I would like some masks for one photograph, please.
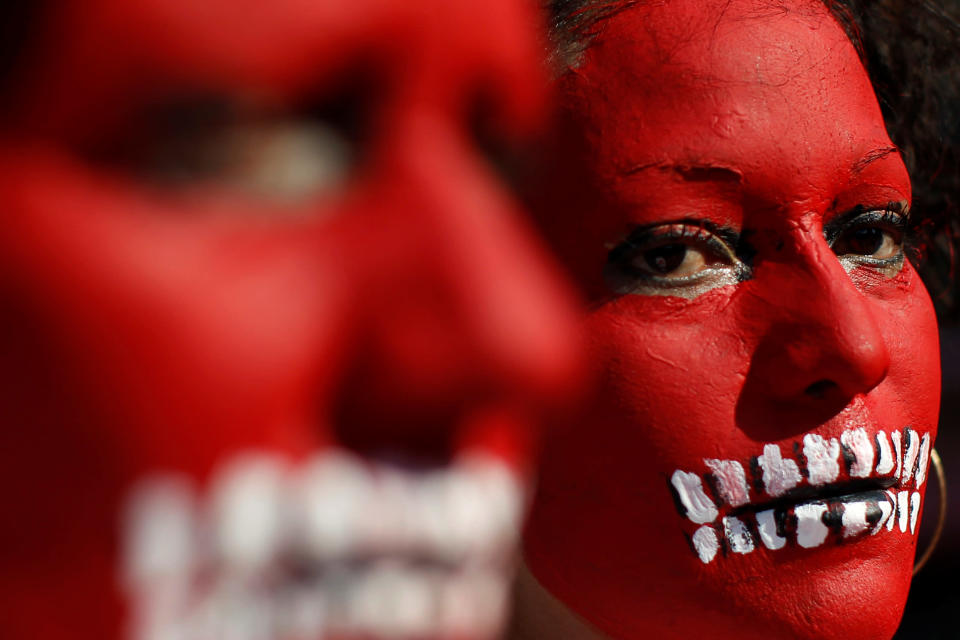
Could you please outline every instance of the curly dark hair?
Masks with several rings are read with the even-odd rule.
[[[913,206],[915,226],[912,235],[911,258],[919,265],[943,320],[960,321],[960,297],[957,292],[956,249],[960,226],[960,80],[960,0],[822,0],[844,28],[861,57],[873,83],[891,138],[900,148],[913,181]],[[548,0],[546,4],[553,47],[551,58],[555,67],[576,66],[596,35],[602,30],[605,18],[646,0]]]

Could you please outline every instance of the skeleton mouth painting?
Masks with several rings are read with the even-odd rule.
[[[737,461],[709,459],[703,461],[708,470],[702,483],[698,474],[677,470],[671,477],[671,484],[682,515],[692,522],[702,524],[691,536],[691,543],[701,562],[710,563],[722,547],[725,552],[749,554],[761,544],[773,552],[790,545],[809,549],[821,546],[830,538],[840,542],[858,541],[864,533],[873,535],[899,527],[900,532],[914,534],[921,507],[921,489],[926,479],[930,456],[930,434],[921,437],[911,429],[893,431],[890,437],[882,430],[872,439],[861,429],[842,432],[839,441],[808,433],[794,449],[802,454],[803,467],[790,458],[784,459],[777,445],[765,445],[761,456],[752,458],[749,465],[752,481],[748,483],[744,466]],[[751,500],[751,485],[759,496]],[[709,496],[704,484],[712,488]]]

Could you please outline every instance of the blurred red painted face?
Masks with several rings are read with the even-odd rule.
[[[507,140],[531,129],[540,118],[543,86],[535,15],[523,1],[243,1],[93,0],[45,3],[36,34],[12,80],[0,149],[0,245],[2,418],[15,441],[4,449],[5,483],[31,488],[9,511],[17,526],[4,528],[4,638],[116,638],[124,626],[136,638],[171,632],[191,638],[263,637],[486,637],[499,621],[511,530],[520,511],[529,440],[545,411],[567,394],[575,375],[572,308],[567,293],[519,219],[511,197],[480,153],[470,118],[481,113]],[[380,571],[369,559],[440,553],[447,566],[492,550],[497,559],[466,581]],[[385,471],[360,458],[324,453],[342,446],[404,463]],[[398,583],[415,601],[390,618]],[[365,574],[349,576],[358,555]]]
[[[532,572],[560,601],[615,638],[886,638],[895,632],[907,594],[939,401],[938,333],[928,294],[902,250],[911,194],[908,174],[887,133],[867,75],[842,29],[820,3],[709,2],[677,0],[627,9],[607,19],[579,65],[559,80],[567,119],[555,155],[566,162],[543,201],[545,224],[581,286],[596,300],[588,324],[592,353],[605,369],[603,392],[587,422],[549,443],[525,549]]]

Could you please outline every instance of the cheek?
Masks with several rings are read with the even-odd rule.
[[[935,312],[927,290],[912,265],[906,264],[902,272],[888,285],[872,292],[876,297],[879,321],[890,355],[890,368],[886,381],[875,392],[877,404],[896,411],[898,417],[906,423],[919,425],[935,434],[938,420],[940,397],[940,361],[939,336]]]
[[[335,360],[335,349],[320,340],[332,331],[322,323],[337,303],[336,290],[324,301],[315,296],[318,266],[304,246],[291,251],[279,236],[271,239],[261,232],[229,233],[226,227],[189,223],[177,212],[134,197],[122,189],[108,188],[83,173],[36,159],[32,170],[8,171],[4,180],[7,222],[0,234],[5,284],[13,288],[10,304],[35,316],[54,344],[58,379],[83,389],[101,442],[111,442],[142,462],[162,464],[187,457],[205,464],[225,448],[269,444],[281,447],[305,439],[289,427],[302,417],[293,413],[298,399],[311,396],[325,373],[311,353]],[[16,377],[18,363],[6,360],[0,375]],[[67,425],[82,417],[64,414],[59,421]]]
[[[657,449],[660,460],[689,458],[690,454],[729,440],[737,400],[749,366],[748,331],[737,325],[735,314],[723,313],[723,307],[729,302],[734,288],[724,287],[702,295],[693,301],[655,296],[624,296],[593,314],[589,326],[597,359],[606,363],[605,402],[624,413],[630,428],[622,435]]]

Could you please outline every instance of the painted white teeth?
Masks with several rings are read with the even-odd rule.
[[[877,502],[881,512],[881,517],[873,528],[870,534],[876,534],[887,524],[888,520],[892,522],[891,516],[893,512],[893,503],[885,500]],[[892,524],[888,526],[892,529]]]
[[[793,448],[804,464],[802,475],[797,461],[783,456],[780,444],[764,444],[761,455],[753,459],[749,471],[756,489],[774,498],[804,495],[793,490],[806,481],[812,487],[830,485],[847,476],[851,479],[865,479],[876,473],[880,482],[896,482],[902,490],[885,490],[883,499],[876,493],[866,493],[858,500],[852,495],[846,500],[818,500],[796,504],[783,513],[768,509],[752,513],[743,509],[751,504],[751,484],[744,466],[736,460],[708,458],[702,459],[706,469],[702,474],[676,469],[670,479],[681,514],[699,526],[690,539],[696,555],[705,564],[712,563],[721,548],[733,554],[750,554],[759,546],[774,552],[791,544],[810,549],[822,545],[831,534],[846,539],[898,529],[915,534],[923,496],[918,490],[926,480],[932,443],[930,433],[921,434],[910,428],[889,432],[879,431],[872,438],[865,427],[845,430],[836,439],[808,433]]]
[[[434,597],[431,586],[421,572],[385,563],[381,566],[376,566],[359,579],[347,601],[347,628],[363,629],[385,638],[400,638],[425,634],[431,631]]]
[[[199,494],[186,477],[159,475],[135,488],[128,501],[124,524],[124,585],[131,598],[131,638],[218,638],[222,640],[267,640],[271,638],[376,637],[399,640],[428,637],[465,637],[487,640],[497,637],[504,619],[513,549],[524,505],[524,492],[519,479],[502,463],[486,456],[461,457],[453,466],[437,472],[410,472],[366,462],[347,454],[327,452],[297,467],[266,454],[240,455],[214,471],[208,494]],[[425,523],[433,509],[433,523],[446,522],[443,538],[457,541],[450,547],[431,547],[435,535]],[[284,573],[288,562],[295,561],[298,572]]]
[[[917,521],[920,513],[921,496],[920,493],[915,491],[911,494],[910,501],[910,533],[913,534],[915,533]]]
[[[921,441],[920,450],[915,477],[915,484],[918,489],[922,486],[925,481],[927,473],[930,457],[930,436],[926,432]]]
[[[194,561],[193,531],[196,508],[189,480],[176,474],[148,480],[135,487],[130,496],[124,519],[124,552],[125,582],[129,584],[146,584],[168,580],[172,576],[180,576],[187,572]]]
[[[716,555],[720,545],[715,531],[711,526],[704,525],[697,529],[692,538],[693,545],[699,558],[704,564],[708,564],[713,560]]]
[[[867,511],[868,503],[861,501],[844,503],[842,518],[843,537],[847,538],[856,536],[862,533],[868,529],[870,525],[867,519]]]
[[[863,427],[841,433],[841,443],[852,453],[854,460],[850,467],[849,472],[851,477],[863,478],[869,476],[873,468],[874,458],[875,452],[871,440]]]
[[[251,569],[263,564],[275,553],[280,544],[280,522],[286,470],[281,459],[261,455],[246,455],[232,459],[214,478],[211,494],[212,527],[215,540],[214,545],[223,560],[236,568]]]
[[[693,522],[699,524],[706,524],[716,519],[719,515],[716,507],[711,499],[705,494],[700,477],[696,474],[678,470],[671,476],[671,482],[679,499],[686,511],[687,517]]]
[[[893,470],[895,465],[891,449],[891,445],[885,432],[881,430],[877,435],[877,441],[879,450],[878,454],[879,458],[876,469],[877,474],[882,475],[888,474]]]
[[[311,554],[319,558],[332,558],[359,551],[369,541],[370,531],[364,522],[371,523],[370,509],[373,492],[372,480],[359,461],[350,456],[339,454],[329,454],[310,461],[300,474],[298,495],[303,527],[303,542]]]
[[[439,604],[439,621],[437,637],[448,638],[492,638],[499,637],[502,622],[505,617],[507,609],[508,590],[504,580],[498,576],[485,571],[479,571],[446,582],[442,588]]]
[[[797,521],[797,542],[801,547],[808,548],[816,547],[824,542],[829,531],[823,522],[823,515],[827,512],[828,506],[823,503],[810,503],[796,506],[794,510]]]
[[[886,528],[887,532],[892,531],[897,522],[898,506],[898,502],[897,495],[893,492],[888,490],[884,492],[887,496],[892,510],[891,516],[887,519]]]
[[[894,479],[899,479],[901,475],[902,465],[903,465],[902,452],[901,435],[900,431],[896,430],[891,432],[891,438],[894,449],[894,455],[896,462],[896,469],[894,475]]]
[[[900,480],[900,486],[906,486],[912,478],[914,469],[919,451],[919,436],[913,429],[906,429],[905,434],[905,449],[902,473]]]
[[[900,491],[897,495],[898,523],[900,531],[905,533],[908,527],[909,513],[909,491]]]
[[[762,476],[765,489],[770,496],[775,497],[782,495],[787,491],[797,486],[802,479],[797,463],[790,459],[782,458],[779,446],[772,444],[766,444],[763,450],[763,455],[758,458],[758,463],[762,471]]]
[[[716,479],[720,496],[724,501],[732,507],[741,506],[750,502],[748,484],[743,466],[738,462],[730,460],[707,459],[703,461],[711,471]]]
[[[839,474],[840,469],[838,460],[840,453],[840,443],[834,438],[828,440],[816,434],[806,434],[803,439],[803,452],[807,463],[807,467],[810,483],[814,485],[821,485],[835,481]]]
[[[786,543],[786,539],[777,533],[776,521],[773,509],[760,512],[756,514],[758,529],[761,540],[766,548],[773,550],[777,550],[783,548]]]
[[[744,523],[736,517],[729,516],[723,518],[723,523],[724,533],[731,550],[735,553],[742,554],[746,554],[754,551],[754,544],[752,536]]]

